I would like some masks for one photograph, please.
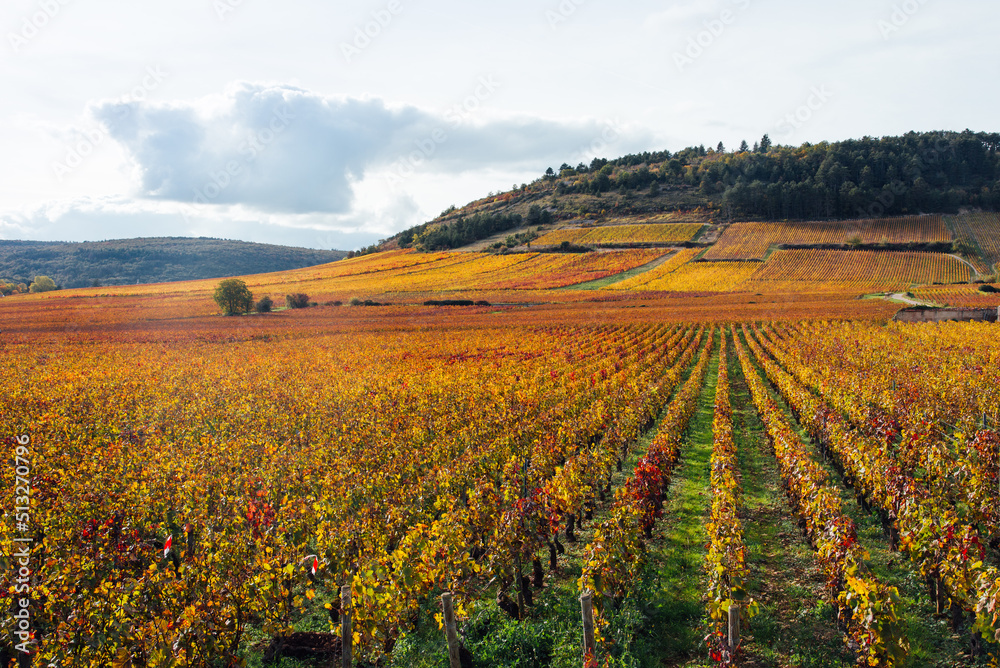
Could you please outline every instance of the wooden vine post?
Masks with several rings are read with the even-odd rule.
[[[517,599],[518,617],[519,621],[525,620],[526,616],[522,566],[519,548],[515,558],[515,571]]]
[[[581,597],[582,614],[584,634],[584,653],[585,661],[588,656],[595,661],[597,654],[595,636],[595,628],[593,608],[593,595],[590,590],[586,590]]]
[[[517,604],[519,621],[524,621],[526,618],[526,611],[525,607],[527,598],[523,578],[523,574],[521,556],[521,550],[523,546],[519,541],[517,545],[517,550],[515,556],[515,575],[516,579],[515,583],[517,594]],[[527,496],[527,475],[530,459],[530,453],[526,456],[522,466],[521,477],[521,499],[524,500]],[[519,518],[519,524],[522,534],[526,534],[526,528],[524,524],[524,518],[522,514]]]
[[[730,650],[734,654],[740,642],[740,604],[737,602],[733,602],[729,609],[728,620],[728,638]]]
[[[344,585],[341,589],[341,627],[342,649],[342,668],[352,668],[353,662],[353,634],[351,609],[352,601],[350,585]]]
[[[458,639],[456,622],[453,604],[453,597],[452,593],[448,592],[442,595],[442,604],[444,619],[444,623],[449,653],[450,668],[461,668],[460,644]]]

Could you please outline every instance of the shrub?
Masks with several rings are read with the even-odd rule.
[[[979,291],[985,293],[995,293],[1000,292],[1000,289],[988,284],[987,285],[983,285],[978,288]]]
[[[423,303],[426,306],[474,306],[474,301],[470,300],[428,300]]]
[[[272,311],[273,304],[273,300],[268,296],[264,296],[255,306],[256,313],[268,313]]]
[[[971,257],[976,255],[976,249],[970,241],[966,239],[954,239],[951,250],[954,253]]]
[[[309,307],[309,296],[302,293],[295,293],[293,294],[286,295],[285,300],[287,308],[298,309]]]
[[[50,277],[44,276],[36,276],[34,280],[29,287],[29,292],[34,293],[39,293],[57,290],[59,288]]]
[[[363,304],[362,300],[357,297],[353,297],[349,300],[349,304],[352,306],[359,306]]]
[[[228,279],[221,282],[217,287],[214,294],[214,299],[226,316],[248,313],[254,307],[253,295],[243,280],[235,279]]]
[[[593,249],[587,246],[573,244],[568,241],[564,241],[558,246],[540,249],[540,252],[567,253],[587,253],[592,251]]]
[[[0,280],[0,295],[9,295],[27,292],[28,288],[23,283],[19,284],[2,280]]]

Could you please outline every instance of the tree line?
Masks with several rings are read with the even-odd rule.
[[[61,289],[60,285],[56,284],[54,280],[47,276],[38,275],[28,285],[23,282],[18,283],[10,280],[0,279],[0,295],[5,297],[9,295],[18,294],[47,292]]]
[[[767,134],[751,148],[744,142],[736,151],[727,151],[721,142],[715,149],[692,147],[673,153],[667,151],[630,155],[614,160],[595,159],[589,166],[579,164],[575,169],[564,163],[558,173],[550,168],[543,179],[558,180],[556,194],[596,194],[616,190],[623,193],[648,188],[654,194],[663,185],[695,186],[704,197],[731,216],[785,219],[863,218],[921,213],[954,213],[964,206],[993,210],[1000,208],[1000,133],[967,132],[910,133],[901,136],[805,144],[798,147],[773,145]]]
[[[466,217],[460,217],[452,222],[433,225],[429,223],[406,230],[397,237],[401,246],[415,248],[426,251],[454,249],[488,237],[500,232],[511,230],[522,225],[524,218],[519,214],[489,213],[479,213]]]
[[[73,243],[68,242],[0,241],[0,274],[7,282],[29,284],[37,274],[49,276],[58,284],[67,288],[160,282],[252,274],[294,269],[336,261],[346,256],[345,252],[299,248],[219,239],[170,237]]]

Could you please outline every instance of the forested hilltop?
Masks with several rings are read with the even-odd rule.
[[[557,219],[599,219],[606,216],[646,215],[663,212],[693,212],[730,220],[817,220],[867,218],[924,213],[955,213],[963,208],[1000,209],[1000,133],[967,132],[912,132],[902,136],[804,144],[798,147],[775,145],[767,135],[750,147],[746,141],[733,151],[723,145],[627,155],[614,160],[594,159],[590,164],[562,165],[534,181],[471,203],[459,209],[453,207],[431,222],[405,231],[383,243],[381,247],[455,248],[496,233],[498,227],[516,233],[518,227],[536,225],[547,212]]]
[[[347,256],[346,252],[299,248],[219,239],[167,237],[163,238],[143,238],[80,243],[28,241],[0,241],[0,280],[27,286],[39,275],[51,277],[61,288],[162,282],[254,274],[295,269],[337,261]]]

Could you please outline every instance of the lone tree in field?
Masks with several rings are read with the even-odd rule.
[[[248,313],[253,309],[254,305],[253,295],[243,280],[235,279],[228,279],[221,282],[217,287],[214,294],[214,298],[216,302],[226,315],[236,315]]]
[[[29,288],[30,293],[39,293],[57,290],[58,288],[54,280],[47,276],[36,276]]]

